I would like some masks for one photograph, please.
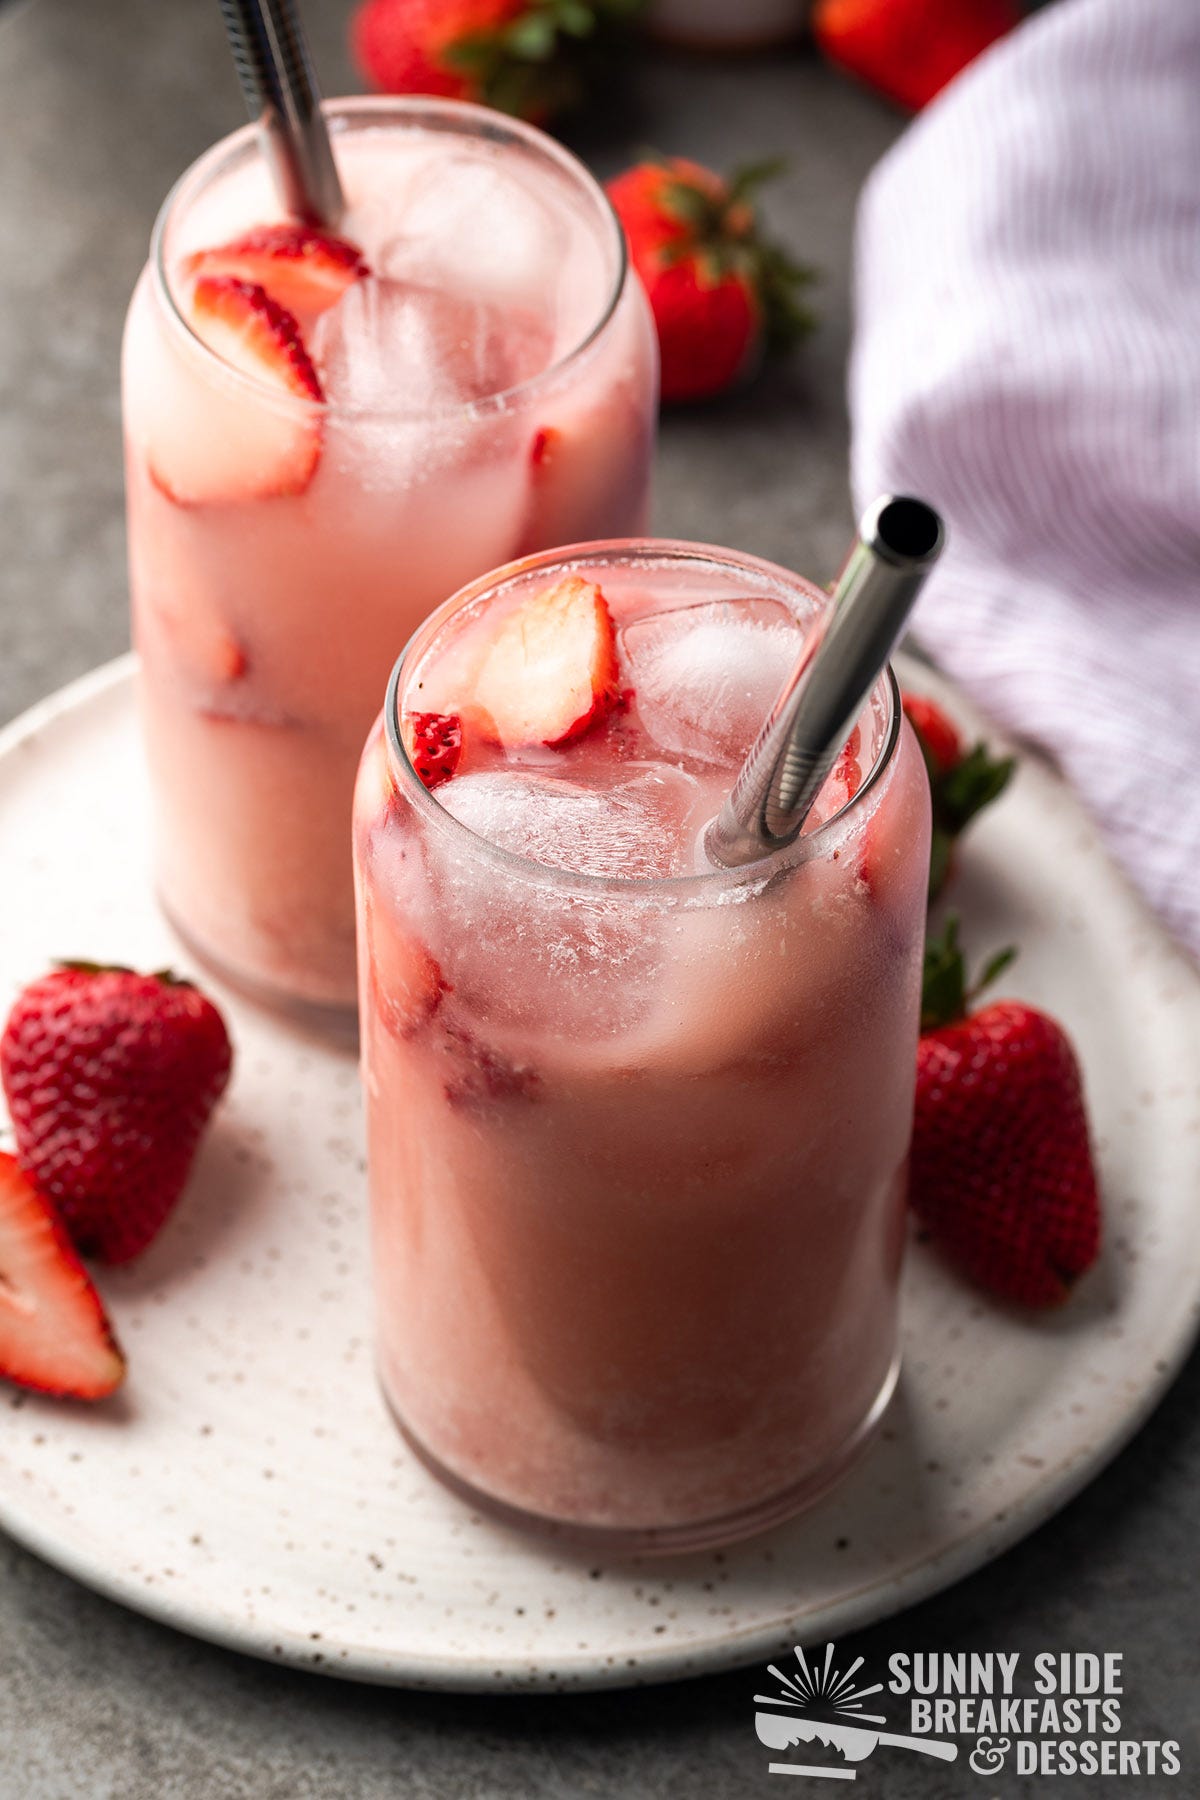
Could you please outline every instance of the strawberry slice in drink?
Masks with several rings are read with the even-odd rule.
[[[475,681],[474,699],[484,734],[507,748],[564,745],[579,737],[613,710],[618,697],[618,666],[613,618],[599,587],[577,576],[569,576],[526,596],[502,622],[481,663]]]
[[[634,402],[623,388],[599,405],[568,411],[564,400],[553,423],[542,423],[535,431],[528,448],[529,496],[517,558],[551,545],[566,545],[604,537],[637,535],[644,522],[644,498],[648,483],[648,434],[640,425]]]
[[[295,319],[259,285],[224,276],[205,276],[196,282],[190,301],[190,320],[197,336],[223,361],[254,384],[198,380],[176,360],[187,351],[167,349],[131,371],[131,429],[143,440],[152,482],[170,498],[183,505],[298,495],[306,489],[316,470],[321,451],[323,390]]]
[[[402,723],[402,734],[410,761],[425,787],[431,790],[455,775],[461,764],[463,749],[463,721],[459,715],[434,712],[414,712],[406,715]]]
[[[289,222],[255,228],[228,243],[192,254],[184,263],[185,272],[196,277],[229,277],[262,287],[282,307],[295,314],[317,315],[336,303],[353,283],[371,273],[357,246],[347,240],[302,223]]]
[[[400,929],[390,917],[380,917],[377,909],[368,902],[367,929],[371,951],[369,965],[373,999],[379,1018],[388,1031],[404,1039],[413,1038],[438,1010],[450,988],[435,957],[414,937]]]
[[[860,723],[856,723],[834,764],[818,796],[805,829],[812,831],[832,821],[853,801],[861,789],[864,777],[863,759],[863,735]],[[857,882],[863,892],[874,894],[877,887],[877,847],[873,841],[872,821],[868,818],[860,832],[832,851],[833,860],[841,865],[848,857]]]
[[[0,1152],[0,1377],[46,1394],[84,1399],[99,1399],[113,1392],[122,1382],[126,1367],[99,1297],[55,1212],[38,1193],[13,1156]]]
[[[537,1097],[541,1078],[532,1065],[512,1061],[481,1041],[469,1028],[450,1019],[441,1034],[441,1047],[450,1056],[449,1071],[443,1085],[444,1096],[452,1109],[476,1112],[516,1099],[531,1100]]]

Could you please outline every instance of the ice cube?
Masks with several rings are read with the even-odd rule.
[[[559,1039],[556,1057],[568,1054],[564,1044],[593,1045],[632,1031],[652,1002],[662,950],[663,908],[652,889],[572,891],[482,855],[464,854],[461,843],[431,834],[427,844],[434,923],[430,942],[457,1000],[486,1030],[498,1025]],[[438,790],[438,798],[461,823],[504,849],[536,862],[592,875],[642,878],[668,874],[686,858],[689,873],[695,810],[703,805],[700,783],[676,770],[632,763],[614,771],[620,777],[609,786],[576,782],[533,770],[512,768],[457,776]]]
[[[439,799],[458,820],[481,837],[528,860],[588,875],[633,879],[655,878],[691,871],[692,846],[703,807],[703,792],[697,780],[676,769],[649,763],[629,763],[620,770],[619,780],[585,785],[532,771],[503,770],[460,776],[440,790]]]
[[[622,658],[641,723],[656,746],[665,753],[706,764],[736,766],[749,751],[800,648],[801,628],[780,602],[759,598],[736,601],[705,602],[639,618],[621,631]]]
[[[343,407],[424,418],[505,391],[543,368],[551,350],[548,330],[535,316],[508,317],[494,305],[417,283],[372,276],[358,282],[317,323],[314,340],[315,354],[329,398]]]
[[[567,257],[568,225],[536,188],[482,147],[441,156],[406,199],[398,233],[385,248],[383,265],[389,274],[419,280],[504,307],[533,308],[552,294]]]

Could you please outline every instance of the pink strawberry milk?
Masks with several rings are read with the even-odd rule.
[[[630,1547],[688,1548],[730,1539],[794,1512],[842,1471],[882,1413],[897,1373],[897,1311],[930,833],[927,775],[889,673],[877,685],[799,841],[756,865],[732,871],[707,868],[699,845],[825,597],[783,569],[718,549],[647,541],[528,558],[469,587],[418,632],[400,661],[360,769],[355,808],[361,999],[380,1366],[385,1391],[410,1441],[451,1484],[508,1512]]]
[[[159,888],[167,910],[192,947],[232,977],[275,998],[340,1006],[354,1004],[354,930],[349,828],[354,769],[397,643],[465,580],[532,549],[644,528],[658,374],[652,325],[637,281],[626,273],[622,234],[600,190],[576,160],[539,132],[481,109],[436,100],[337,101],[327,110],[348,207],[334,234],[283,220],[252,130],[220,142],[185,175],[164,207],[127,322],[124,357],[129,552],[142,719],[154,790]]]

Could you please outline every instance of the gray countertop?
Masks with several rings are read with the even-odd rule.
[[[243,117],[213,0],[24,0],[0,10],[0,98],[6,176],[0,195],[0,721],[127,645],[117,366],[121,319],[162,194],[192,157]],[[192,1641],[98,1598],[0,1537],[0,1800],[199,1800],[200,1796],[341,1800],[379,1796],[703,1796],[721,1800],[773,1791],[749,1720],[754,1670],[624,1695],[484,1700],[376,1690],[294,1674]],[[801,55],[748,60],[650,59],[606,123],[590,125],[574,144],[603,175],[648,143],[722,166],[783,149],[792,165],[768,203],[772,218],[800,255],[822,267],[822,332],[788,370],[732,400],[664,420],[655,523],[662,533],[726,542],[823,576],[835,566],[850,528],[843,391],[853,196],[900,126],[894,114]],[[1123,1736],[1181,1741],[1181,1778],[1055,1781],[1006,1772],[990,1780],[909,1755],[862,1766],[862,1791],[895,1797],[975,1794],[994,1800],[1048,1791],[1200,1794],[1200,1637],[1195,1630],[1196,1502],[1200,1492],[1200,1360],[1194,1358],[1149,1425],[1079,1500],[991,1567],[934,1600],[839,1647],[880,1670],[893,1651],[1119,1651],[1124,1657]],[[328,92],[357,87],[345,58],[343,0],[307,0],[314,44]]]

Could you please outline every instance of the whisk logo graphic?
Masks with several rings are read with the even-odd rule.
[[[776,1695],[755,1694],[755,1723],[758,1740],[772,1752],[790,1751],[801,1745],[818,1744],[839,1754],[843,1761],[822,1763],[772,1760],[768,1770],[773,1775],[855,1781],[858,1768],[880,1745],[904,1749],[950,1761],[957,1759],[957,1745],[948,1741],[899,1734],[883,1729],[889,1722],[883,1714],[866,1710],[866,1701],[883,1691],[883,1683],[860,1686],[854,1681],[865,1660],[860,1656],[844,1672],[835,1666],[835,1645],[826,1645],[823,1662],[814,1657],[811,1667],[801,1646],[794,1647],[795,1666],[786,1672],[772,1663],[768,1670],[780,1686]]]

